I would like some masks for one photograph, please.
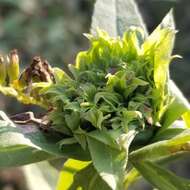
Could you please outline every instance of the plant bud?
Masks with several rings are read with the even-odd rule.
[[[9,83],[12,83],[13,81],[18,79],[19,75],[19,57],[17,51],[18,50],[12,50],[9,55],[8,57],[7,55],[7,63],[8,61],[7,70],[9,79]]]
[[[0,55],[0,85],[3,85],[5,83],[6,79],[6,65],[4,59],[2,55]]]
[[[18,81],[19,87],[19,88],[23,89],[28,86],[31,80],[31,75],[30,77],[31,73],[30,75],[31,69],[30,68],[26,68],[21,74]]]

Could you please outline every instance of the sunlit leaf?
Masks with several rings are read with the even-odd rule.
[[[85,190],[94,190],[99,189],[106,190],[110,190],[109,186],[103,181],[94,168],[91,162],[83,162],[76,160],[69,159],[64,165],[64,166],[60,174],[59,181],[58,180],[57,190],[74,190],[78,189]]]
[[[31,104],[38,105],[45,108],[47,107],[44,103],[35,99],[34,97],[26,95],[25,93],[18,92],[18,91],[14,89],[16,88],[10,87],[5,86],[7,87],[5,87],[0,85],[0,92],[6,96],[14,97],[15,98],[19,101],[24,104]]]
[[[167,140],[158,141],[158,142],[148,145],[135,151],[131,152],[130,156],[129,156],[131,161],[134,162],[142,160],[155,161],[159,161],[166,158],[166,157],[170,157],[183,153],[188,153],[190,152],[190,148],[189,144],[190,140],[190,130],[188,129],[184,129],[186,130],[182,130],[179,134],[172,138]]]
[[[128,149],[130,144],[136,133],[132,131],[128,133],[130,134],[124,134],[119,137],[118,140],[119,145],[123,147],[119,150],[107,145],[96,139],[89,137],[87,137],[89,148],[91,155],[94,167],[105,182],[109,185],[111,189],[122,189],[124,185],[124,173],[127,164],[128,158]]]
[[[190,128],[190,111],[188,111],[184,113],[182,117],[187,127]]]
[[[170,80],[168,84],[169,90],[173,99],[172,103],[171,103],[167,109],[167,110],[163,116],[162,121],[162,125],[163,123],[162,129],[169,127],[174,121],[178,119],[185,113],[189,110],[190,110],[190,105],[189,103],[182,93],[173,81]],[[185,116],[187,122],[189,117],[188,115],[190,114],[186,114]]]

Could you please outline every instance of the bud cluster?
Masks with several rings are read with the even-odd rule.
[[[0,55],[0,85],[6,85],[7,83],[11,84],[14,82],[12,81],[18,80],[19,76],[19,57],[16,49],[14,49],[6,56]]]
[[[47,60],[44,60],[37,56],[34,57],[29,65],[20,73],[20,67],[19,65],[20,61],[19,56],[17,50],[13,50],[7,55],[0,55],[0,92],[7,96],[11,96],[16,98],[21,102],[25,104],[32,104],[39,105],[45,107],[47,107],[45,99],[40,95],[40,90],[41,90],[49,85],[53,83],[55,83],[54,70],[49,64]]]
[[[6,56],[0,55],[0,85],[6,86],[7,84],[12,85],[18,84],[20,88],[20,89],[24,89],[26,87],[31,83],[38,82],[55,82],[53,71],[52,67],[49,64],[47,60],[42,60],[40,57],[36,56],[33,58],[31,63],[20,75],[19,60],[20,60],[16,49],[14,49],[7,55]]]

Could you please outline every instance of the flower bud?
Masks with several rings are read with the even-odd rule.
[[[23,89],[28,86],[31,80],[30,71],[32,70],[30,68],[26,68],[21,74],[18,81],[19,87],[21,89]]]
[[[7,70],[9,79],[9,83],[12,83],[13,81],[18,79],[19,75],[19,57],[17,51],[18,50],[12,50],[9,55],[8,57],[7,55],[7,63],[8,61]]]
[[[4,59],[2,55],[0,55],[0,85],[3,85],[5,83],[6,79],[6,65]]]

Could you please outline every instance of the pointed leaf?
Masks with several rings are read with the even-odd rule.
[[[168,83],[169,90],[171,94],[171,95],[174,99],[163,116],[162,121],[162,130],[170,126],[174,121],[178,119],[185,113],[189,110],[190,110],[190,105],[189,103],[182,93],[176,85],[171,79]],[[185,117],[187,121],[188,117],[189,118],[187,114]]]
[[[144,52],[155,51],[154,58],[154,81],[157,88],[161,91],[163,91],[168,75],[168,66],[171,60],[171,55],[173,48],[175,37],[175,24],[170,20],[173,20],[173,15],[171,10],[165,17],[155,30],[150,34],[143,45],[143,48]]]
[[[189,190],[190,188],[190,181],[184,179],[177,176],[171,172],[167,170],[162,168],[156,164],[147,161],[145,162],[139,162],[134,164],[134,165],[138,171],[142,174],[144,178],[148,180],[152,185],[160,190]]]
[[[171,9],[165,17],[160,25],[161,28],[168,28],[175,29],[175,22],[173,13],[173,9]]]
[[[107,145],[96,139],[89,137],[87,137],[87,139],[94,167],[105,182],[109,185],[111,189],[115,190],[116,189],[123,189],[124,181],[124,174],[128,159],[128,148],[130,144],[136,133],[135,134],[132,130],[131,133],[121,135],[118,139],[119,146],[123,146],[120,150],[112,148],[110,147],[112,146]]]
[[[175,156],[181,154],[186,153],[190,153],[190,148],[189,144],[190,140],[190,130],[188,129],[184,130],[180,133],[180,134],[173,138],[172,139],[160,141],[146,146],[135,151],[131,152],[131,153],[129,157],[131,162],[136,162],[145,160],[152,161],[159,161],[166,158]]]
[[[142,18],[139,12],[136,4],[134,0],[97,0],[94,7],[94,11],[92,19],[92,23],[91,27],[92,33],[95,33],[97,28],[103,29],[104,30],[108,32],[110,36],[122,36],[124,32],[132,26],[139,26],[143,28],[146,32],[146,28],[142,20]]]

